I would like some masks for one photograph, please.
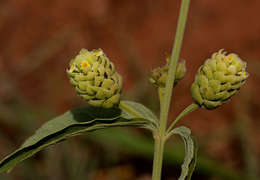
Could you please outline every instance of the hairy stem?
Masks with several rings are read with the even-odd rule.
[[[170,61],[169,70],[166,81],[166,85],[162,99],[160,112],[160,120],[159,127],[156,133],[155,132],[154,158],[153,171],[152,180],[160,180],[161,178],[161,173],[163,158],[164,146],[166,134],[166,129],[170,104],[172,95],[172,91],[175,78],[176,70],[180,52],[181,47],[186,23],[189,6],[190,0],[182,0],[178,22],[177,29],[175,37],[174,45],[172,51],[171,59]]]
[[[163,156],[165,140],[156,135],[155,135],[154,154],[154,158],[153,169],[152,180],[160,180],[161,178],[161,172],[162,168]]]

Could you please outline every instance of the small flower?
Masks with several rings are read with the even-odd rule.
[[[71,60],[69,68],[67,70],[67,74],[70,79],[71,84],[74,86],[77,93],[80,96],[90,104],[90,105],[99,107],[110,108],[119,104],[122,87],[122,78],[115,70],[113,63],[109,61],[108,57],[104,53],[101,49],[91,51],[85,50],[87,49],[82,49],[78,55],[73,59]]]
[[[152,69],[151,75],[149,81],[154,85],[157,87],[165,87],[166,85],[166,80],[169,68],[169,65],[170,57],[167,57],[166,60],[167,60],[167,64],[165,66],[157,68],[153,70]],[[176,70],[175,78],[174,82],[174,86],[176,86],[179,81],[183,78],[186,72],[186,69],[185,60],[181,61],[183,62],[178,63]]]
[[[222,50],[220,50],[212,55],[210,59],[207,59],[205,63],[200,67],[195,77],[195,80],[191,86],[191,90],[192,96],[197,104],[207,109],[214,109],[221,105],[225,103],[234,95],[238,92],[241,87],[245,82],[249,75],[246,71],[246,62],[240,59],[239,56],[233,53],[228,54]]]

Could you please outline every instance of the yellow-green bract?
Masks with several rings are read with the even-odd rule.
[[[104,53],[101,49],[91,51],[85,50],[87,49],[82,49],[78,55],[75,58],[71,60],[69,68],[67,70],[67,74],[70,79],[71,84],[74,86],[77,93],[80,96],[90,104],[90,105],[99,107],[110,108],[118,105],[120,100],[120,96],[122,88],[122,79],[120,75],[116,72],[113,64]]]
[[[151,75],[149,81],[154,85],[157,87],[165,87],[166,83],[167,73],[168,75],[169,65],[170,57],[167,57],[167,64],[165,66],[157,68],[153,70],[152,69]],[[183,78],[186,72],[186,69],[185,60],[181,61],[183,62],[178,63],[176,70],[175,78],[174,82],[174,86]]]
[[[246,71],[246,63],[240,59],[238,55],[233,53],[228,54],[222,50],[220,50],[212,55],[211,58],[207,59],[205,63],[200,67],[195,77],[195,80],[192,85],[191,90],[192,96],[197,104],[207,109],[214,109],[226,102],[230,99],[230,97],[236,94],[245,82],[249,75]]]

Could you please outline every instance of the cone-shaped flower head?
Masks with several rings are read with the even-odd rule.
[[[108,57],[104,53],[101,49],[91,51],[85,50],[87,49],[82,49],[78,55],[73,59],[71,60],[69,69],[67,69],[67,74],[70,79],[71,84],[74,86],[77,93],[80,96],[90,104],[90,105],[99,107],[110,108],[119,104],[121,91],[122,87],[122,78],[115,70],[113,63],[109,61]]]
[[[241,87],[245,82],[249,75],[246,71],[246,63],[238,57],[238,55],[232,53],[227,55],[222,49],[218,52],[213,54],[210,59],[207,59],[205,63],[200,67],[195,77],[195,80],[191,86],[191,90],[192,96],[197,104],[207,109],[212,109],[216,108],[229,100],[231,96],[235,95]]]
[[[157,87],[165,87],[166,85],[166,80],[169,68],[169,63],[170,57],[167,57],[167,64],[165,66],[157,68],[153,70],[152,70],[151,74],[150,79],[149,79],[151,83]],[[177,65],[175,77],[174,84],[175,87],[179,81],[183,78],[186,72],[186,68],[185,61],[184,59],[183,61],[178,63]]]

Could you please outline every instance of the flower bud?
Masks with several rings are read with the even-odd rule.
[[[199,68],[194,81],[191,87],[192,96],[197,104],[207,109],[214,109],[221,105],[225,103],[234,95],[238,92],[241,87],[245,82],[249,75],[246,71],[246,62],[240,59],[237,55],[233,53],[227,54],[222,49],[212,55],[211,58],[207,59],[205,63]]]
[[[101,49],[91,51],[85,50],[87,49],[82,49],[78,55],[75,58],[71,60],[69,69],[67,69],[67,74],[69,78],[72,85],[74,86],[77,93],[80,96],[90,104],[90,105],[99,107],[110,108],[119,104],[122,87],[122,79],[120,75],[116,72],[113,64],[104,53]]]
[[[167,64],[165,66],[157,68],[153,70],[152,69],[151,75],[149,81],[154,85],[157,87],[165,87],[166,85],[166,80],[169,68],[169,63],[170,57],[167,57]],[[178,63],[177,65],[175,77],[174,84],[175,87],[179,81],[183,78],[186,72],[186,68],[185,61],[184,59],[183,61]]]
[[[175,78],[174,85],[175,85],[181,80],[182,80],[186,73],[186,63],[184,59],[183,61],[179,62],[177,66]]]

